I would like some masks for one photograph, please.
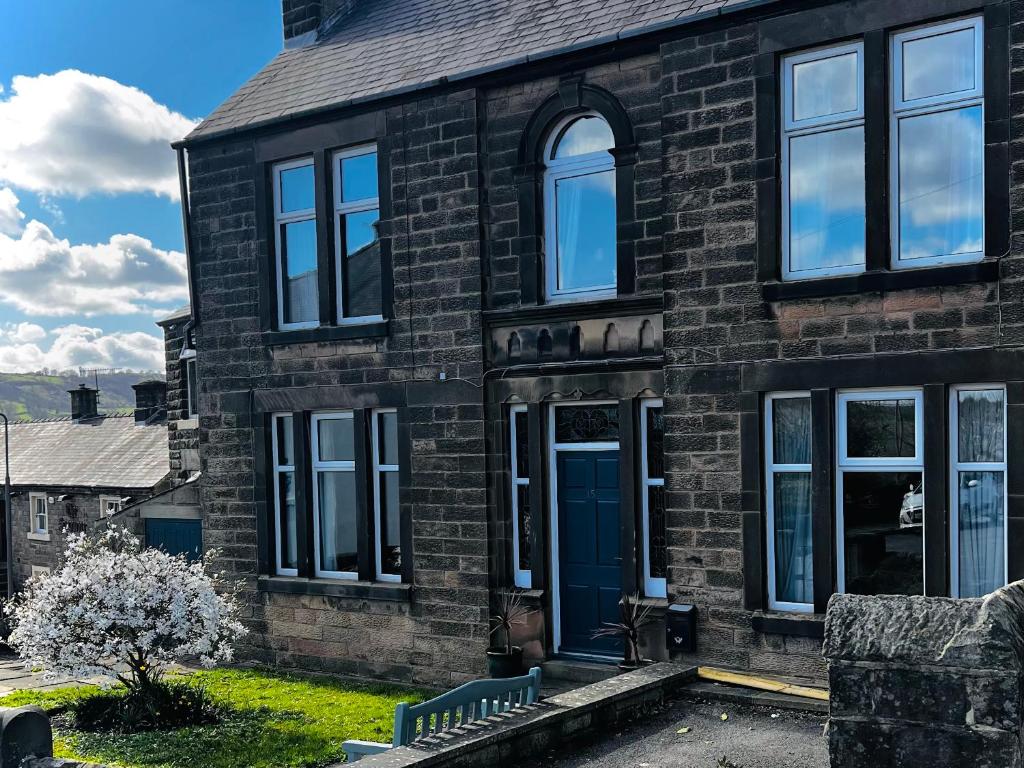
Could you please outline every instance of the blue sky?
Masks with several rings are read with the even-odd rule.
[[[280,0],[89,0],[49,0],[37,3],[6,3],[0,30],[0,262],[0,372],[84,366],[147,368],[159,361],[156,316],[183,303],[181,217],[173,175],[174,155],[167,144],[212,110],[281,49]]]

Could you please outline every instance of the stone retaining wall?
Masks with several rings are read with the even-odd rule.
[[[508,768],[525,765],[542,765],[544,752],[553,747],[611,732],[660,706],[682,685],[696,678],[696,669],[672,663],[659,663],[549,698],[522,711],[496,716],[412,746],[397,748],[359,760],[360,768]],[[337,763],[328,768],[342,768],[343,764]]]
[[[902,596],[871,597],[836,594],[829,602],[823,651],[829,665],[830,701],[829,746],[833,768],[892,768],[926,764],[931,768],[1020,768],[1024,763],[1021,673],[1024,669],[1024,582],[1017,582],[983,599],[965,600]]]

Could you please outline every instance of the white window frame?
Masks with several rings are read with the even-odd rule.
[[[556,187],[559,181],[607,171],[615,172],[615,160],[611,152],[605,150],[559,159],[552,159],[553,152],[567,127],[581,118],[596,118],[608,125],[607,120],[597,112],[589,111],[568,116],[559,122],[551,132],[544,150],[544,161],[545,167],[543,181],[545,249],[545,293],[548,299],[554,301],[591,300],[617,296],[617,282],[575,289],[558,289],[558,268],[559,258],[557,233],[558,229]],[[617,237],[611,257],[617,260]],[[619,205],[616,193],[616,210]]]
[[[530,488],[530,477],[520,478],[518,472],[518,435],[516,423],[516,415],[520,413],[528,413],[528,407],[525,403],[510,406],[509,413],[511,492],[512,539],[513,574],[515,586],[526,589],[532,588],[532,571],[520,569],[519,516],[518,487]]]
[[[349,572],[325,570],[321,569],[321,554],[319,508],[319,490],[318,475],[322,472],[351,472],[354,476],[356,471],[355,461],[320,461],[318,441],[319,433],[318,425],[320,421],[346,419],[351,420],[355,417],[353,411],[314,412],[311,416],[311,433],[310,437],[312,480],[311,494],[313,498],[314,558],[315,576],[322,578],[349,580],[358,580],[359,576],[358,572]],[[357,517],[359,512],[357,503],[356,508]],[[357,534],[357,550],[359,545]]]
[[[121,511],[123,504],[121,497],[110,495],[100,495],[99,500],[100,518],[104,518],[113,516]],[[114,511],[108,513],[107,508],[107,504],[114,504]]]
[[[332,156],[334,207],[333,222],[335,246],[335,263],[337,287],[336,310],[338,325],[355,325],[384,320],[382,314],[367,316],[346,317],[344,305],[344,261],[346,254],[342,253],[344,239],[341,229],[341,218],[345,215],[380,209],[379,190],[379,177],[378,181],[378,196],[352,201],[343,201],[342,173],[341,171],[343,160],[375,153],[379,151],[376,144],[368,144],[337,151]]]
[[[843,390],[836,394],[837,453],[835,490],[836,498],[836,516],[837,592],[845,593],[845,522],[843,498],[843,483],[845,474],[859,472],[885,472],[922,473],[922,502],[924,502],[924,461],[923,390],[919,388],[881,388],[872,389]],[[856,401],[910,399],[914,400],[915,420],[915,457],[871,457],[848,457],[847,426],[847,403]],[[926,551],[922,545],[922,584],[926,571]],[[926,521],[922,517],[922,542],[924,539]]]
[[[198,391],[193,391],[193,376],[189,373],[194,371],[195,389],[198,390],[198,379],[197,362],[195,350],[190,350],[192,354],[183,357],[183,361],[185,366],[184,373],[185,377],[186,411],[189,419],[193,419],[198,418]]]
[[[765,396],[764,411],[765,500],[767,547],[768,602],[770,610],[805,613],[814,613],[814,602],[802,603],[778,600],[775,573],[776,562],[774,504],[774,478],[777,473],[794,474],[803,473],[812,475],[812,464],[777,464],[774,460],[774,440],[773,403],[778,400],[793,399],[810,399],[811,395],[809,391],[784,392],[770,393]]]
[[[900,260],[900,227],[899,128],[901,120],[926,115],[978,106],[982,108],[982,122],[984,127],[984,43],[983,18],[976,16],[943,23],[927,25],[892,34],[890,38],[890,77],[891,85],[889,118],[890,128],[890,210],[891,268],[896,269],[909,269],[952,264],[973,263],[984,259],[985,217],[983,199],[982,212],[982,250],[977,252]],[[974,89],[904,101],[903,96],[903,64],[902,47],[907,42],[965,29],[973,29],[975,34],[975,63],[977,78]],[[985,165],[983,156],[981,184],[984,198],[985,182]]]
[[[46,493],[36,492],[29,493],[29,527],[28,538],[33,540],[50,541],[49,526],[49,500]],[[45,526],[41,528],[37,527],[36,522],[36,508],[38,500],[42,501],[45,520]]]
[[[281,454],[278,438],[278,422],[288,417],[294,418],[292,413],[274,413],[271,418],[271,433],[272,451],[275,522],[274,528],[275,544],[275,570],[278,575],[291,576],[298,576],[298,568],[285,568],[282,563],[282,512],[280,493],[280,475],[291,473],[293,478],[293,484],[297,487],[298,480],[295,464],[279,464]],[[296,516],[303,512],[296,506]],[[292,450],[298,450],[297,446]]]
[[[371,411],[372,420],[371,439],[373,490],[375,546],[375,558],[376,580],[384,582],[401,582],[401,574],[392,574],[383,572],[382,565],[383,554],[382,549],[382,530],[383,525],[381,513],[382,507],[381,481],[383,474],[392,473],[398,474],[400,470],[399,464],[380,464],[380,444],[379,415],[387,413],[398,413],[397,408],[381,408]],[[406,553],[402,552],[403,559]],[[399,545],[401,551],[401,541]]]
[[[959,473],[966,471],[1003,472],[1003,586],[1008,582],[1008,532],[1007,439],[1008,423],[1007,394],[1005,384],[973,384],[950,387],[949,409],[950,523],[950,597],[959,597]],[[958,440],[959,424],[959,393],[966,391],[990,391],[999,390],[1003,395],[1003,462],[963,462],[959,460],[959,444]]]
[[[654,487],[664,487],[665,483],[664,477],[654,478],[649,476],[647,412],[654,408],[663,408],[663,399],[642,399],[640,406],[640,428],[642,536],[644,592],[645,596],[655,598],[667,598],[667,579],[663,577],[656,578],[651,576],[649,488]]]
[[[782,234],[782,280],[794,281],[833,276],[863,273],[867,263],[793,271],[790,267],[791,245],[790,186],[790,142],[800,137],[865,126],[864,48],[862,40],[856,42],[806,51],[784,57],[782,63],[782,94],[783,132],[781,140]],[[857,54],[857,109],[848,112],[799,120],[793,119],[793,70],[796,65],[847,55],[851,53]]]
[[[277,312],[278,328],[282,330],[294,330],[319,327],[320,319],[299,322],[287,323],[284,318],[284,278],[281,259],[282,251],[281,233],[282,225],[312,220],[316,220],[316,207],[285,213],[281,212],[282,203],[281,196],[281,172],[309,166],[314,168],[314,198],[315,196],[316,172],[313,157],[306,157],[299,159],[275,164],[272,169],[274,219],[275,268],[277,287]]]

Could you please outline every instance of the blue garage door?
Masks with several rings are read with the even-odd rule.
[[[202,551],[202,538],[201,521],[197,520],[165,519],[149,518],[146,521],[146,542],[148,546],[161,549],[173,555],[184,554],[191,560],[198,560]]]

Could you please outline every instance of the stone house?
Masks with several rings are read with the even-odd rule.
[[[1021,143],[1014,139],[1024,106],[1024,4],[1018,0],[718,0],[455,2],[392,0],[283,0],[285,50],[176,146],[187,175],[186,223],[192,296],[204,538],[248,585],[251,658],[312,669],[444,684],[482,673],[494,594],[517,585],[537,610],[521,638],[531,658],[612,659],[619,649],[592,631],[615,616],[620,594],[638,592],[662,616],[672,603],[696,606],[696,653],[669,650],[661,627],[649,638],[648,655],[819,678],[823,611],[833,592],[976,595],[1024,575],[1024,473],[1009,471],[1024,459],[1024,261],[1020,235]]]
[[[13,567],[16,588],[37,571],[48,571],[57,564],[69,533],[83,533],[120,516],[136,504],[166,489],[170,483],[167,441],[165,383],[159,379],[135,384],[136,408],[132,411],[98,412],[98,390],[84,385],[71,391],[71,416],[16,422],[10,424],[10,459],[12,521]]]

